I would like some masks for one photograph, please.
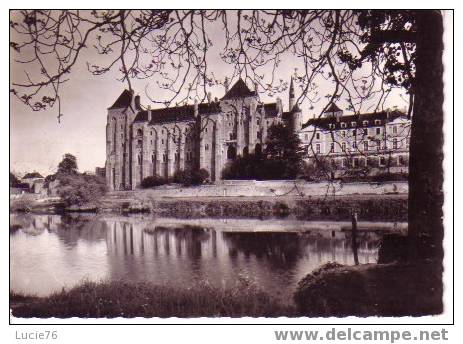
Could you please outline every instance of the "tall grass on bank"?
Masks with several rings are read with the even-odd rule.
[[[41,318],[56,317],[60,318],[77,317],[85,318],[142,317],[180,317],[184,318],[193,317],[267,317],[292,316],[295,308],[282,305],[266,293],[257,288],[254,284],[245,279],[240,279],[234,286],[227,288],[217,288],[204,281],[188,288],[184,287],[178,288],[162,285],[156,285],[146,282],[140,282],[134,283],[121,281],[101,282],[85,282],[69,290],[64,290],[43,298],[33,298],[27,302],[16,302],[10,293],[12,312],[15,317],[29,318],[34,317]]]

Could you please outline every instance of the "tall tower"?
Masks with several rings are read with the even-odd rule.
[[[291,76],[290,86],[289,93],[289,111],[292,111],[293,108],[295,103],[295,95],[294,88],[293,77]]]
[[[130,174],[131,170],[130,157],[130,138],[131,126],[137,111],[140,110],[139,105],[139,97],[134,97],[133,91],[129,90],[124,90],[112,106],[108,108],[106,132],[106,177],[109,190],[121,190],[126,188],[130,183]]]

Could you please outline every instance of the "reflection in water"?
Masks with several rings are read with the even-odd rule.
[[[86,215],[72,216],[11,214],[10,239],[11,290],[40,295],[46,295],[63,287],[71,287],[84,279],[95,280],[105,279],[138,281],[147,280],[155,283],[186,287],[199,280],[205,280],[217,286],[233,285],[240,276],[247,276],[268,292],[288,301],[298,281],[309,272],[328,261],[335,261],[345,264],[353,264],[351,232],[338,223],[314,223],[276,220],[193,220],[155,219],[141,216],[125,217]],[[358,232],[359,263],[375,262],[377,255],[377,245],[382,235],[395,227],[393,223],[378,223],[370,229],[382,228],[374,231],[364,229]],[[405,224],[394,224],[402,229]]]

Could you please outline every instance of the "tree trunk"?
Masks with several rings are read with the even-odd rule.
[[[412,130],[410,143],[409,182],[409,226],[410,260],[433,259],[442,262],[443,254],[442,242],[444,231],[442,219],[443,193],[442,189],[443,181],[443,132],[443,65],[442,61],[443,43],[443,18],[439,11],[424,10],[417,12],[416,75],[416,81],[414,85],[415,101],[412,122]]]

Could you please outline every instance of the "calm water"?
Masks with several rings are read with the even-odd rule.
[[[214,219],[196,220],[155,219],[144,216],[117,217],[113,216],[82,215],[74,216],[10,214],[10,287],[12,291],[43,296],[66,287],[71,287],[83,280],[126,280],[135,281],[146,280],[157,283],[184,287],[204,279],[217,286],[233,285],[240,276],[249,278],[270,293],[284,300],[288,300],[298,281],[315,268],[329,261],[335,261],[345,264],[353,264],[350,234],[342,229],[350,228],[349,222],[309,222],[282,220],[220,220]],[[406,223],[360,223],[359,248],[359,263],[375,262],[378,254],[377,244],[384,232],[406,230]]]

